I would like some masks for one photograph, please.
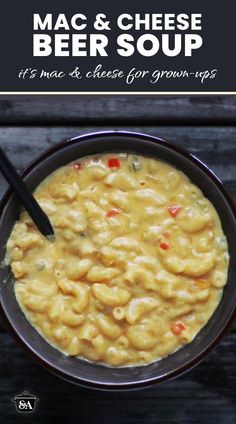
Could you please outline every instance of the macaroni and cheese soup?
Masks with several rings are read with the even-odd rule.
[[[55,240],[49,240],[41,235],[27,213],[23,211],[15,224],[7,244],[6,262],[10,264],[15,280],[15,293],[21,309],[29,321],[49,343],[67,355],[78,356],[112,366],[141,365],[163,358],[191,341],[206,324],[218,305],[227,276],[229,258],[226,239],[222,231],[220,220],[214,207],[198,188],[180,171],[166,163],[146,157],[124,153],[116,154],[112,153],[85,157],[58,169],[44,180],[36,189],[35,196],[42,208],[49,217],[55,230]]]

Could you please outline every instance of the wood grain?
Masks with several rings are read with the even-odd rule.
[[[179,97],[173,96],[87,96],[65,97],[61,96],[47,99],[38,97],[37,100],[0,100],[0,125],[30,124],[59,125],[71,124],[76,125],[97,125],[120,124],[133,125],[141,120],[143,124],[155,125],[166,124],[173,125],[180,124],[184,125],[197,124],[236,124],[236,96],[183,96]]]

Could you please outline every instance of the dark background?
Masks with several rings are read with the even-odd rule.
[[[203,0],[192,2],[188,0],[180,0],[176,3],[171,0],[151,0],[147,2],[121,0],[117,1],[101,0],[97,2],[93,0],[70,1],[58,0],[22,1],[8,0],[0,6],[0,92],[28,91],[71,91],[93,91],[128,91],[166,91],[170,92],[189,91],[227,91],[236,92],[235,65],[235,24],[236,4],[234,0],[229,0],[225,3],[218,0],[214,2]],[[116,51],[116,38],[122,31],[116,28],[116,18],[122,13],[189,13],[202,13],[202,28],[203,46],[199,49],[194,51],[192,57],[186,57],[182,54],[172,58],[167,57],[159,52],[154,57],[146,58],[137,53],[129,57],[120,57]],[[109,37],[108,57],[46,57],[32,57],[33,13],[39,13],[43,16],[47,13],[53,13],[57,17],[58,13],[65,13],[68,18],[77,13],[83,13],[88,16],[89,27],[81,32],[97,32],[91,28],[97,13],[105,13],[110,21],[112,30],[103,32]],[[218,69],[218,77],[201,84],[199,80],[191,79],[176,79],[162,80],[156,84],[148,84],[143,80],[139,80],[134,84],[127,86],[124,80],[95,80],[89,79],[76,80],[72,79],[52,80],[41,79],[23,80],[17,78],[18,72],[23,68],[36,68],[51,71],[55,69],[60,70],[71,71],[78,65],[83,73],[96,67],[100,62],[106,70],[117,68],[127,70],[135,67],[139,69],[182,70],[186,69],[190,71]],[[142,34],[142,31],[137,31],[135,37]],[[155,35],[159,37],[159,31],[154,31]],[[53,36],[53,31],[49,32]]]
[[[120,424],[236,424],[236,328],[235,324],[229,333],[201,364],[178,379],[145,390],[123,393],[110,393],[94,391],[69,384],[48,373],[32,360],[6,331],[2,321],[0,327],[0,421],[5,424],[12,424],[26,422],[40,423]],[[165,138],[175,144],[184,147],[203,161],[220,177],[236,201],[236,97],[148,97],[124,96],[108,97],[89,96],[87,97],[28,100],[0,101],[0,143],[19,171],[39,153],[58,142],[70,137],[99,130],[120,129],[138,131]],[[35,413],[27,415],[18,414],[10,399],[26,390],[40,398]],[[6,187],[2,177],[0,177],[0,196]]]

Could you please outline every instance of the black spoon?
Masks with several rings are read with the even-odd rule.
[[[10,161],[0,146],[0,170],[11,187],[26,210],[29,214],[41,233],[50,239],[54,239],[54,231],[51,224],[49,219],[41,208],[36,200],[27,187],[24,182],[18,174]]]

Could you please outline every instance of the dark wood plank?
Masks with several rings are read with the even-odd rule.
[[[236,408],[235,387],[236,375],[234,347],[236,343],[236,334],[229,334],[219,346],[198,366],[178,379],[141,391],[118,393],[109,393],[89,390],[84,388],[74,386],[62,381],[45,371],[28,356],[15,342],[9,335],[3,333],[0,337],[1,353],[0,358],[1,380],[4,384],[0,384],[0,413],[4,424],[22,423],[22,415],[16,413],[11,398],[25,390],[37,396],[39,400],[35,413],[28,416],[35,423],[69,423],[92,424],[96,422],[103,424],[205,424],[236,424]]]
[[[29,99],[23,100],[0,100],[0,124],[4,125],[24,123],[25,124],[63,125],[67,124],[80,125],[94,125],[121,124],[134,125],[141,119],[143,123],[154,125],[167,124],[171,125],[176,124],[205,124],[209,123],[228,124],[236,124],[236,96],[119,96],[87,96],[43,98],[39,97],[34,100]]]

